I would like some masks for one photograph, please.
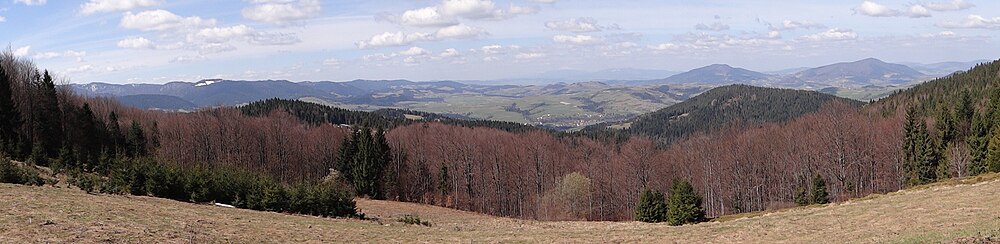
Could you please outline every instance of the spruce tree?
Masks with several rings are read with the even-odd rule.
[[[37,104],[37,109],[34,110],[37,121],[35,126],[37,133],[39,143],[45,156],[50,157],[55,156],[62,145],[64,136],[62,128],[62,113],[59,107],[58,95],[52,78],[46,70],[41,79],[37,83],[37,89],[38,95]]]
[[[671,225],[681,225],[691,223],[695,223],[703,221],[705,217],[705,213],[702,207],[702,199],[697,194],[691,184],[686,181],[675,181],[671,189],[669,199],[667,203],[667,222]]]
[[[448,167],[446,164],[442,163],[440,170],[439,168],[437,187],[442,195],[448,195],[451,191],[451,179],[449,173]]]
[[[991,138],[989,142],[986,159],[986,164],[988,172],[1000,172],[1000,127],[997,127],[997,129],[994,129]]]
[[[126,138],[127,152],[129,156],[136,157],[140,157],[146,155],[147,142],[144,131],[138,121],[133,121],[130,127],[128,134]]]
[[[353,175],[354,159],[357,149],[356,141],[359,139],[359,132],[354,129],[351,134],[343,139],[339,151],[337,159],[336,168],[344,179],[349,183],[353,185],[354,180]]]
[[[667,220],[667,209],[663,194],[658,191],[647,189],[641,194],[638,202],[635,208],[635,220],[644,222],[655,223],[663,222]]]
[[[816,174],[812,182],[811,200],[810,202],[814,204],[824,204],[829,203],[829,196],[827,190],[826,182],[825,181],[820,174]]]
[[[17,132],[21,127],[21,120],[20,115],[13,100],[13,96],[10,78],[7,74],[4,67],[0,66],[0,149],[7,153],[9,155],[14,154],[19,144],[19,136]]]
[[[987,162],[987,153],[990,137],[989,138],[992,126],[992,122],[987,114],[977,112],[973,117],[969,135],[966,139],[969,149],[971,158],[967,168],[969,175],[976,175],[984,173],[988,171]]]

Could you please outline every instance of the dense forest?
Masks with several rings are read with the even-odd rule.
[[[634,135],[615,140],[565,134],[508,123],[445,119],[410,111],[355,112],[288,100],[267,100],[236,108],[221,107],[188,113],[169,113],[128,108],[111,99],[81,97],[54,84],[56,79],[8,52],[2,55],[0,91],[0,139],[9,158],[30,164],[52,167],[77,176],[76,185],[108,192],[158,196],[188,201],[231,203],[244,208],[334,216],[354,216],[352,196],[425,203],[501,216],[536,219],[625,220],[637,219],[682,224],[722,215],[833,201],[892,191],[945,178],[1000,170],[1000,141],[998,79],[999,62],[980,65],[970,71],[935,80],[860,108],[858,102],[809,95],[779,96],[770,89],[736,86],[728,88],[740,96],[704,94],[691,100],[717,108],[703,116],[724,118],[710,130],[676,134]],[[684,115],[699,105],[664,113],[664,117]],[[672,138],[670,144],[656,143],[666,137]]]
[[[638,117],[622,123],[628,124],[621,132],[628,134],[638,134],[654,138],[666,144],[698,132],[714,132],[733,122],[748,124],[757,124],[773,122],[786,122],[808,113],[817,112],[823,105],[833,101],[839,101],[855,107],[860,107],[863,103],[818,92],[787,89],[757,87],[746,85],[729,85],[715,88],[677,104]],[[608,127],[612,124],[599,124],[590,126],[584,130],[591,135],[617,131]]]

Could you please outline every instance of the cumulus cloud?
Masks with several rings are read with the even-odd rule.
[[[833,41],[852,40],[857,39],[858,35],[853,31],[848,29],[844,29],[834,28],[827,31],[804,36],[800,37],[801,40],[810,41]]]
[[[18,3],[30,6],[45,5],[47,2],[47,0],[14,0],[14,3]]]
[[[399,18],[397,22],[400,24],[413,26],[428,27],[443,27],[458,24],[457,20],[452,17],[443,15],[438,11],[438,7],[427,7],[418,9],[405,11]]]
[[[438,57],[444,58],[448,58],[457,57],[461,55],[455,48],[450,48],[446,49],[439,54],[438,53]]]
[[[713,22],[715,23],[708,24],[700,23],[694,26],[697,30],[710,31],[722,31],[729,30],[730,26],[727,25],[720,22]]]
[[[211,43],[224,43],[237,38],[245,38],[255,33],[256,32],[252,28],[245,25],[235,25],[237,26],[223,27],[214,27],[202,29],[188,36],[187,39],[192,42],[197,41],[201,41]]]
[[[318,0],[252,0],[254,6],[242,9],[242,15],[244,18],[260,22],[278,25],[286,25],[318,16],[322,10],[321,2]]]
[[[289,33],[271,33],[257,32],[252,35],[249,40],[250,44],[263,45],[290,45],[302,42],[295,34]]]
[[[915,5],[911,6],[908,12],[908,16],[912,18],[916,18],[931,17],[930,11],[928,9],[921,5]]]
[[[28,55],[29,51],[30,53],[31,46],[25,46],[18,48],[13,51],[13,55],[15,56],[22,57]]]
[[[135,8],[155,6],[161,4],[161,0],[91,0],[86,3],[82,4],[80,8],[80,13],[84,15],[90,15],[96,13],[123,11],[131,10]]]
[[[620,29],[616,25],[606,26],[599,25],[595,19],[591,18],[577,18],[568,20],[560,21],[550,21],[545,23],[545,25],[548,29],[558,31],[568,31],[577,33],[594,32],[599,32],[605,30],[609,30]]]
[[[862,4],[854,8],[855,13],[873,17],[892,17],[899,16],[900,12],[883,5],[874,2],[868,1],[864,1]]]
[[[648,48],[657,51],[665,51],[676,50],[680,49],[680,46],[676,44],[670,43],[663,43],[661,44],[648,46]]]
[[[370,48],[397,46],[403,46],[422,41],[435,41],[447,39],[465,39],[474,38],[488,34],[483,29],[472,27],[463,24],[459,24],[439,29],[434,34],[419,32],[412,33],[396,32],[385,32],[374,36],[364,41],[357,42],[356,45],[361,49]]]
[[[145,11],[134,14],[131,12],[126,12],[120,22],[120,26],[127,29],[134,29],[144,31],[154,31],[177,30],[215,26],[217,20],[213,19],[203,19],[197,16],[189,17],[182,17],[165,10],[153,10],[149,11]]]
[[[942,38],[951,38],[959,36],[954,32],[950,31],[941,31],[943,32],[933,33],[929,33],[921,35],[921,37],[928,38],[935,38],[933,39]]]
[[[588,35],[574,35],[576,36],[568,35],[556,35],[551,39],[556,43],[568,44],[581,45],[589,45],[600,44],[604,42],[601,38]]]
[[[2,16],[0,16],[0,23],[6,22],[6,17]]]
[[[205,57],[201,55],[184,55],[176,57],[169,62],[171,63],[189,63],[198,61],[205,60]]]
[[[410,56],[417,56],[426,55],[430,53],[430,52],[425,49],[418,47],[412,47],[408,49],[398,53],[399,55]]]
[[[956,29],[960,28],[977,29],[987,29],[996,30],[1000,29],[1000,17],[987,18],[979,15],[969,15],[965,20],[959,21],[952,21],[940,23],[938,25],[939,27]]]
[[[121,48],[136,49],[155,49],[156,45],[152,41],[147,39],[143,37],[131,37],[118,41],[117,46]]]

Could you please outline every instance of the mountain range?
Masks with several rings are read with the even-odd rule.
[[[976,62],[956,62],[925,65],[907,65],[887,63],[877,59],[870,58],[852,62],[837,63],[813,68],[790,69],[782,72],[763,73],[723,64],[715,64],[672,75],[670,71],[623,69],[589,72],[565,70],[547,73],[534,81],[542,81],[537,85],[497,85],[505,82],[459,81],[358,80],[342,82],[322,81],[293,82],[285,80],[244,81],[213,79],[194,82],[171,82],[164,84],[121,84],[95,83],[70,85],[77,93],[89,96],[115,97],[125,104],[145,109],[188,111],[206,107],[235,106],[270,98],[294,99],[346,108],[372,111],[383,108],[400,108],[437,113],[455,117],[507,121],[569,129],[600,123],[622,121],[675,104],[714,87],[736,84],[818,91],[842,97],[865,101],[879,98],[898,89],[973,66]],[[587,77],[609,79],[604,81],[547,82],[559,77],[571,80]],[[655,75],[670,75],[660,79],[630,80],[626,78],[641,78]],[[622,79],[613,79],[615,74],[621,75]]]

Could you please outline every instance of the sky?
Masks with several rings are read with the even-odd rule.
[[[653,0],[259,0],[0,0],[0,37],[15,54],[32,60],[39,66],[73,83],[158,83],[207,79],[321,81],[343,81],[357,79],[476,80],[523,78],[552,70],[642,69],[684,71],[711,64],[722,63],[758,71],[770,71],[851,61],[872,57],[891,62],[927,63],[1000,59],[1000,0],[828,0],[806,1],[766,0],[717,0],[695,1]]]

